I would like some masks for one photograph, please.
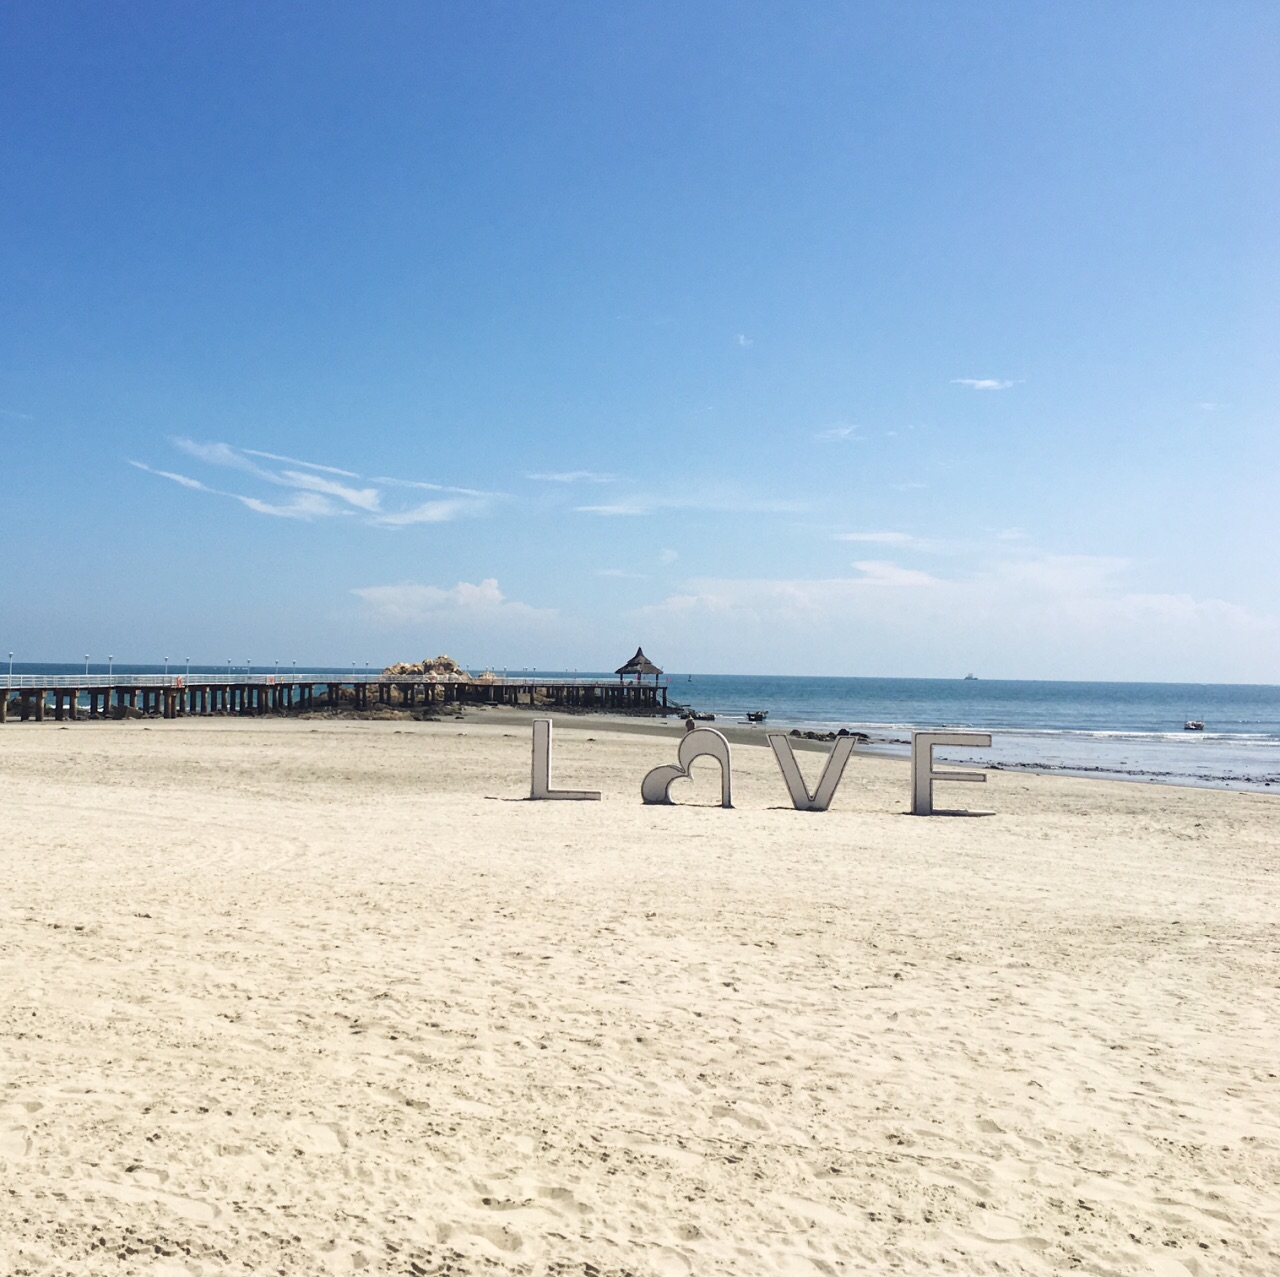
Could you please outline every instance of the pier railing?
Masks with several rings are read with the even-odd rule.
[[[180,688],[189,684],[201,685],[268,686],[285,683],[360,685],[388,684],[396,686],[434,686],[454,684],[485,686],[555,686],[560,687],[617,685],[616,677],[571,677],[528,675],[484,678],[449,675],[389,675],[381,673],[343,673],[282,670],[276,673],[248,673],[242,672],[147,674],[17,674],[7,676],[0,672],[0,689],[82,689],[112,687]]]

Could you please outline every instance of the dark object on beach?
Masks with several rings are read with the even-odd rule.
[[[829,742],[834,741],[840,737],[852,737],[858,744],[870,742],[870,738],[867,734],[842,728],[837,732],[820,732],[809,730],[803,731],[797,728],[790,731],[789,735],[793,738],[810,740],[820,742]]]
[[[747,711],[746,716],[747,721],[755,723],[760,723],[765,721],[768,716],[768,710]]]
[[[1189,719],[1184,722],[1184,730],[1191,731],[1203,731],[1205,726],[1203,720]]]
[[[704,722],[714,722],[716,717],[714,713],[706,712],[695,712],[691,711],[689,717],[697,721]]]

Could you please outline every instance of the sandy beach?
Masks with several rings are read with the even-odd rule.
[[[5,726],[0,734],[6,840],[0,863],[0,1273],[316,1274],[1057,1273],[1272,1276],[1280,1269],[1280,813],[1276,796],[994,773],[987,785],[940,788],[941,802],[991,814],[966,818],[910,818],[906,763],[856,755],[828,814],[795,813],[768,749],[735,745],[735,810],[719,810],[717,768],[705,762],[668,809],[640,805],[643,773],[673,760],[679,725],[632,733],[595,719],[556,720],[555,784],[604,792],[600,803],[529,802],[530,718],[479,714],[442,722],[241,721]],[[800,755],[812,784],[822,757]]]

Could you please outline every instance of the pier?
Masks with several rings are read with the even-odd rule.
[[[666,685],[595,678],[492,678],[411,677],[370,674],[336,678],[330,675],[233,673],[222,675],[14,675],[0,690],[0,725],[14,716],[20,721],[99,719],[141,716],[174,719],[187,716],[288,714],[328,709],[369,710],[377,707],[458,709],[467,706],[517,706],[534,708],[662,715],[673,712]]]

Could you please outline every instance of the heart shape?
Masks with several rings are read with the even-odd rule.
[[[694,760],[702,756],[714,757],[721,765],[722,808],[731,808],[731,754],[729,742],[723,734],[713,729],[699,728],[685,734],[680,743],[677,753],[678,764],[660,766],[647,773],[641,784],[642,801],[646,804],[674,805],[669,795],[669,787],[675,780],[688,777]]]

